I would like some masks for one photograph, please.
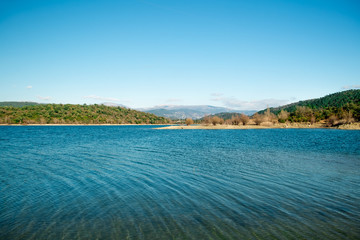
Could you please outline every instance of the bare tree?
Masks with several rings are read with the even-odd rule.
[[[223,118],[220,118],[219,123],[221,125],[225,124],[223,123],[225,122]]]
[[[231,120],[231,124],[234,125],[239,125],[241,121],[239,116],[237,115],[233,116],[232,116]]]
[[[240,116],[240,120],[244,126],[245,125],[250,121],[248,120],[250,120],[248,116],[244,114],[241,114]]]
[[[284,110],[280,110],[282,111],[278,114],[278,117],[280,121],[280,122],[284,123],[288,118],[290,114],[290,113]]]
[[[269,108],[268,107],[265,113],[264,112],[263,121],[265,121],[275,123],[279,120],[278,119],[277,116],[273,113],[271,112]]]
[[[254,121],[256,125],[260,125],[264,120],[263,121],[264,116],[257,113],[255,113],[252,118]]]
[[[344,111],[342,115],[342,120],[343,118],[344,122],[350,124],[348,123],[353,123],[354,121],[353,115],[352,111],[348,110],[350,111]]]
[[[185,120],[185,124],[188,126],[194,124],[194,121],[190,118],[188,118]]]
[[[335,126],[337,124],[338,120],[338,119],[335,115],[331,115],[327,120],[327,126],[330,127]]]
[[[205,116],[203,120],[203,122],[206,126],[207,125],[211,123],[211,117],[209,116]]]
[[[220,118],[217,116],[215,116],[211,118],[211,122],[215,127],[215,125],[220,123]]]

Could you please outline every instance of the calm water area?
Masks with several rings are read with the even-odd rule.
[[[352,131],[321,129],[264,129],[242,130],[157,130],[152,126],[0,126],[0,239],[360,239],[360,131]]]

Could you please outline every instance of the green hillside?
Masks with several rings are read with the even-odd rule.
[[[331,116],[335,116],[342,119],[344,115],[351,115],[355,120],[360,121],[360,90],[349,90],[332,94],[319,98],[302,101],[278,107],[269,109],[271,113],[278,115],[282,111],[287,111],[290,115],[288,120],[295,121],[305,121],[311,118],[312,116],[316,118],[316,120],[321,120],[329,118]],[[263,110],[258,112],[260,114],[264,114],[267,110]]]
[[[360,105],[360,90],[350,90],[331,94],[320,98],[301,101],[274,108],[270,108],[270,111],[276,114],[283,110],[290,112],[294,112],[298,106],[303,106],[308,107],[312,109],[323,109],[331,107],[340,108],[350,104]],[[258,113],[263,113],[267,110],[263,110]]]
[[[0,107],[6,106],[13,107],[19,107],[30,106],[39,105],[39,103],[33,102],[0,102]]]
[[[241,114],[242,113],[236,112],[221,112],[223,113],[219,113],[210,115],[210,117],[212,117],[216,116],[225,120],[231,119],[234,116],[240,116]],[[242,112],[244,113],[243,114],[251,116],[249,115],[251,115],[255,113],[255,111],[247,110],[246,110]],[[204,120],[205,117],[204,117],[199,120]],[[209,117],[208,115],[207,117]]]
[[[221,113],[213,114],[206,117],[212,117],[216,116],[225,120],[231,119],[234,116],[239,116],[240,114],[241,113],[233,112],[225,112]],[[204,117],[199,120],[203,120],[206,118]]]
[[[159,117],[153,114],[142,112],[121,107],[110,107],[102,105],[77,105],[65,104],[67,105],[59,104],[39,104],[39,105],[16,107],[11,106],[9,107],[0,107],[0,124],[165,124],[170,122],[170,120],[162,117]]]

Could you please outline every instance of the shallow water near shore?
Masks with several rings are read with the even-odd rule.
[[[151,126],[0,126],[0,239],[208,239],[360,239],[360,131],[351,131],[319,129],[198,130],[156,130]]]

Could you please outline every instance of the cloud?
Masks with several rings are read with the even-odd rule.
[[[289,100],[275,99],[265,99],[250,101],[246,101],[242,100],[232,97],[216,97],[218,98],[213,98],[210,100],[220,102],[225,106],[229,108],[233,108],[241,110],[260,110],[264,109],[268,107],[276,107],[290,103],[289,102]]]
[[[29,89],[32,89],[32,86],[30,85],[25,88]]]
[[[38,99],[48,101],[52,99],[51,97],[47,96],[48,97],[37,96]]]
[[[87,99],[91,99],[103,101],[121,102],[121,100],[116,98],[102,97],[94,95],[90,95],[88,96],[84,96],[83,98]]]
[[[360,87],[360,85],[345,85],[347,86],[343,86],[342,89],[359,89]]]

